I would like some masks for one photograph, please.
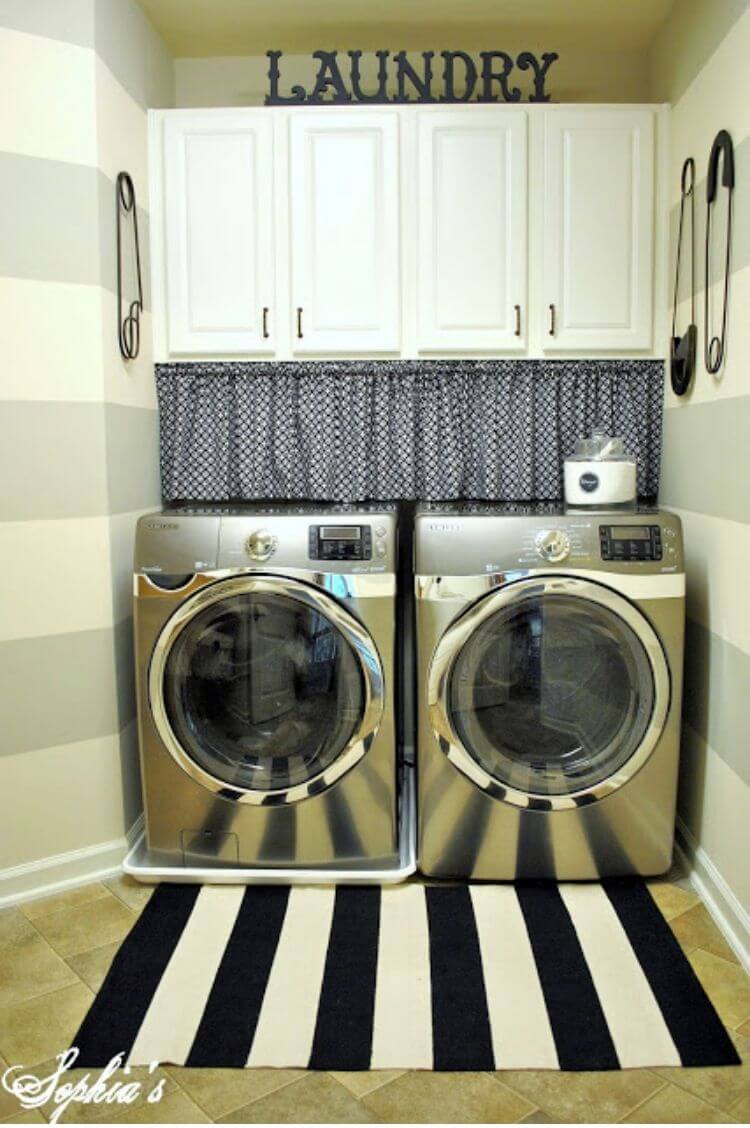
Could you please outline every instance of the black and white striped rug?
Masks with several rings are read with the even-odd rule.
[[[122,1051],[132,1066],[157,1062],[209,1067],[290,1067],[331,1070],[410,1069],[458,1070],[529,1069],[600,1070],[651,1066],[736,1064],[733,1044],[643,881],[620,880],[596,884],[521,883],[514,885],[359,887],[264,887],[163,885],[158,888],[121,948],[77,1036],[81,1067],[103,1066]]]

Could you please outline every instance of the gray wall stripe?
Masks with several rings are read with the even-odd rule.
[[[686,633],[684,715],[690,725],[737,774],[746,784],[750,785],[750,759],[747,755],[747,697],[750,684],[750,656],[697,622],[688,619]]]
[[[108,512],[112,514],[130,512],[160,504],[158,414],[155,409],[131,407],[108,403],[105,408],[107,478],[108,482]]]
[[[115,184],[103,173],[94,167],[0,151],[0,276],[103,286],[116,293],[116,237]],[[144,304],[149,309],[149,226],[147,214],[139,208]],[[146,198],[147,186],[136,185],[141,201]]]
[[[747,463],[748,437],[750,433],[750,396],[746,395],[677,407],[664,412],[663,449],[666,455],[663,459],[660,499],[663,504],[742,522],[750,522],[750,490],[747,485],[747,475],[743,470]]]
[[[0,520],[11,521],[100,516],[135,511],[160,504],[158,436],[158,412],[153,409],[87,402],[7,401],[0,403],[3,437],[0,447],[0,478],[4,486],[0,498]]]
[[[118,703],[118,690],[115,679],[115,632],[112,627],[97,630],[0,642],[0,683],[4,688],[3,739],[0,745],[0,754],[5,755],[81,741],[118,732],[122,726],[118,718],[128,710]],[[85,568],[81,579],[85,583]]]
[[[108,510],[104,407],[101,403],[6,401],[0,405],[3,440],[0,444],[0,480],[4,483],[0,494],[0,520],[11,521],[106,515]]]
[[[735,148],[735,162],[736,184],[733,206],[733,220],[730,269],[733,274],[750,264],[750,209],[743,204],[747,188],[750,184],[750,135],[741,141]],[[709,279],[711,284],[723,279],[725,263],[726,229],[726,190],[720,187],[712,218],[712,254],[709,261]],[[695,243],[696,295],[704,290],[705,267],[706,180],[704,175],[696,185],[695,212]],[[686,213],[680,283],[678,293],[681,301],[690,297],[690,279],[688,246],[689,224],[689,207]],[[680,204],[676,204],[670,212],[670,271],[674,270]],[[704,174],[707,167],[709,152],[694,154],[697,176]],[[670,302],[673,284],[673,273],[670,285]]]
[[[8,0],[0,0],[0,26],[15,30],[72,43],[84,47],[94,47],[94,0]]]
[[[651,100],[677,102],[748,6],[747,0],[676,0],[670,16],[656,37],[651,50]]]
[[[96,0],[94,33],[96,52],[130,95],[143,107],[164,108],[174,106],[174,68],[171,54],[139,6],[132,0]]]
[[[98,171],[93,167],[44,159],[0,151],[0,273],[4,276],[89,284],[100,284],[98,212]]]

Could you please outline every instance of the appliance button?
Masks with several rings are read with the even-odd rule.
[[[571,545],[569,536],[563,530],[542,530],[535,536],[535,545],[537,553],[542,559],[551,562],[558,562],[566,558],[570,552]]]
[[[375,550],[377,557],[384,557],[387,552],[387,546],[383,543],[377,543]]]
[[[261,529],[253,531],[247,539],[245,546],[248,555],[253,559],[259,561],[265,561],[275,552],[277,545],[277,538],[266,530]]]
[[[387,534],[387,530],[384,526],[380,525],[375,527],[375,532],[377,537],[383,537]]]

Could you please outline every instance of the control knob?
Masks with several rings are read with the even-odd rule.
[[[569,555],[571,546],[569,536],[563,530],[540,530],[535,539],[536,553],[547,562],[558,562],[563,560]]]
[[[245,547],[248,554],[251,558],[257,561],[265,561],[272,555],[276,548],[277,544],[276,538],[269,532],[263,529],[253,531],[247,539]]]

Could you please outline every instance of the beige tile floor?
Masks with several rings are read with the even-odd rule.
[[[697,897],[676,873],[651,884],[652,893],[735,1040],[743,1060],[742,1066],[719,1069],[665,1069],[583,1074],[519,1072],[436,1074],[414,1072],[314,1073],[292,1070],[196,1070],[168,1067],[154,1075],[165,1080],[163,1100],[157,1105],[79,1107],[62,1121],[283,1123],[288,1122],[566,1122],[729,1123],[750,1121],[750,982]],[[21,1063],[43,1077],[51,1071],[53,1056],[69,1044],[120,943],[148,899],[151,890],[121,877],[0,912],[0,1065]],[[15,1099],[0,1089],[0,1122],[45,1122],[40,1112],[20,1113]]]

